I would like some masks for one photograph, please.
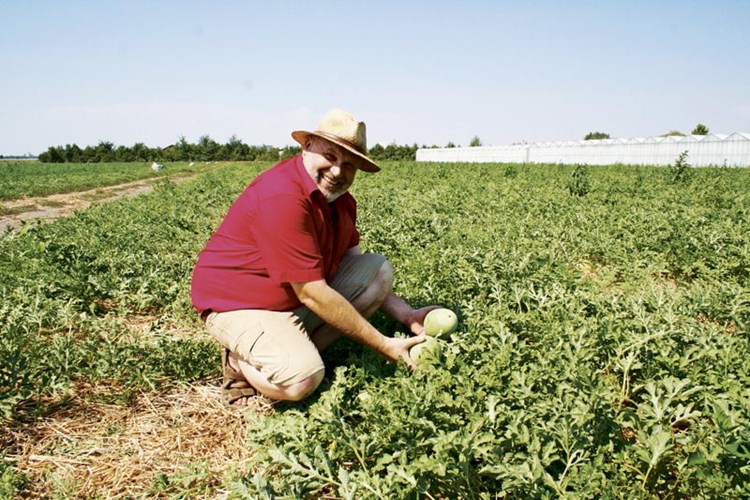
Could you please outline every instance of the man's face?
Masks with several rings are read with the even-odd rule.
[[[329,203],[332,202],[347,191],[353,182],[357,170],[358,158],[343,148],[322,139],[310,141],[303,151],[303,162],[307,171]]]

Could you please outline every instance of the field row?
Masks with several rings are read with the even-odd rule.
[[[212,167],[207,161],[199,163],[179,162],[163,165],[163,170],[152,170],[150,162],[126,163],[85,163],[47,164],[30,161],[22,161],[0,160],[0,201],[14,200],[22,198],[85,190],[151,178],[162,178],[177,174],[186,174],[202,172]]]

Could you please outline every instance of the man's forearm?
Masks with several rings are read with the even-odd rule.
[[[405,325],[409,325],[413,311],[412,307],[402,299],[395,294],[391,293],[385,300],[380,307],[380,311]]]
[[[340,331],[345,335],[382,353],[384,349],[386,338],[375,328],[342,296],[323,281],[305,283],[298,283],[292,285],[301,302],[324,321]]]

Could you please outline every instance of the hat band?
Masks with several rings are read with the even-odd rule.
[[[322,137],[330,140],[334,142],[339,142],[343,143],[358,152],[366,156],[368,154],[364,151],[362,147],[358,145],[336,135],[321,131],[316,131],[313,133]]]

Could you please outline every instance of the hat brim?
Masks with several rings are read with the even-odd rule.
[[[337,145],[345,149],[355,155],[362,160],[357,167],[364,171],[373,173],[381,170],[382,169],[367,156],[356,149],[343,140],[339,141],[334,136],[326,135],[325,136],[314,132],[299,130],[292,132],[291,137],[304,147],[306,141],[309,136],[315,136]]]

